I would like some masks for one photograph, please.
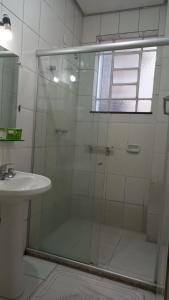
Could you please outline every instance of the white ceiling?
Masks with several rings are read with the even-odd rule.
[[[76,0],[79,5],[84,13],[85,14],[89,14],[105,12],[121,10],[136,8],[141,7],[154,5],[161,4],[165,2],[164,0]]]

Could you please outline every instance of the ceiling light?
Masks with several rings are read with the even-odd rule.
[[[70,76],[70,81],[72,82],[76,82],[76,76],[72,74]]]

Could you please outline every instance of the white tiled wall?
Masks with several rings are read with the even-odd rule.
[[[153,100],[153,115],[112,115],[91,115],[89,112],[91,108],[92,83],[94,75],[94,58],[93,54],[81,56],[81,64],[77,115],[76,144],[78,146],[78,160],[75,154],[75,171],[80,166],[81,175],[88,170],[88,177],[96,178],[98,174],[102,174],[103,189],[104,191],[100,209],[104,211],[104,217],[101,221],[115,226],[119,226],[133,230],[144,231],[147,229],[148,238],[153,241],[157,239],[159,210],[155,211],[151,211],[150,204],[155,203],[153,188],[160,188],[163,181],[165,151],[166,147],[167,129],[167,119],[163,114],[162,98],[168,88],[167,63],[163,70],[161,79],[161,60],[162,52],[158,49],[158,57],[156,65]],[[83,22],[83,32],[82,43],[95,43],[97,36],[101,35],[130,33],[149,32],[153,30],[157,30],[159,35],[164,35],[165,23],[165,6],[159,6],[155,7],[128,11],[84,17]],[[84,144],[96,144],[110,146],[114,146],[114,151],[112,155],[106,157],[100,154],[99,158],[95,155],[88,154],[84,149]],[[126,152],[126,148],[128,144],[138,144],[141,148],[141,152],[137,155],[133,155]],[[91,188],[83,178],[88,188],[85,191],[85,197],[91,193]],[[96,189],[96,179],[91,179],[92,184],[94,184]],[[74,194],[77,195],[77,189],[74,189]],[[98,195],[97,190],[94,195]],[[87,165],[91,168],[86,169]]]
[[[32,144],[34,117],[36,92],[37,70],[37,64],[35,54],[36,49],[41,48],[61,47],[80,43],[82,23],[82,15],[73,0],[58,0],[54,1],[46,0],[2,0],[0,3],[0,7],[1,17],[3,13],[7,13],[11,19],[13,36],[13,40],[9,42],[5,42],[1,45],[17,54],[20,58],[21,64],[19,72],[18,104],[22,105],[22,110],[17,116],[17,126],[23,128],[23,137],[25,141],[18,144],[11,143],[11,145],[6,146],[6,144],[0,145],[0,162],[13,162],[17,170],[27,171],[31,171],[32,148]],[[38,229],[39,216],[37,215],[34,220],[34,226]]]
[[[120,33],[132,33],[140,31],[146,31],[159,30],[160,34],[164,34],[165,24],[165,14],[166,12],[163,6],[159,6],[155,7],[149,8],[144,8],[119,12],[116,13],[104,14],[94,16],[90,16],[84,17],[83,24],[83,30],[82,43],[96,43],[96,36]]]

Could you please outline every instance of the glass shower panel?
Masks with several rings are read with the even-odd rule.
[[[32,202],[31,209],[29,247],[53,254],[89,264],[122,276],[145,282],[151,285],[158,282],[164,285],[164,275],[162,283],[159,279],[161,260],[166,258],[164,251],[164,245],[160,230],[160,220],[164,216],[163,190],[167,176],[165,172],[165,166],[169,164],[166,159],[166,146],[168,127],[168,117],[163,115],[163,96],[169,95],[169,92],[161,90],[160,75],[163,69],[161,53],[159,48],[158,59],[156,64],[153,97],[152,101],[141,99],[138,104],[135,100],[125,100],[126,111],[135,112],[135,104],[143,114],[120,114],[118,101],[111,102],[107,99],[97,99],[97,109],[95,113],[91,113],[92,103],[96,103],[97,94],[96,90],[101,92],[103,82],[98,82],[98,54],[94,53],[48,57],[44,57],[39,60],[39,72],[36,119],[36,127],[34,161],[34,172],[46,175],[52,179],[53,187],[47,194]],[[105,108],[110,105],[114,107],[118,114],[98,113],[101,106]],[[123,74],[116,70],[115,79],[121,82],[125,81],[127,74]],[[133,84],[137,74],[130,70],[129,79]],[[121,59],[125,61],[130,69],[131,64],[126,55],[121,55]],[[152,108],[152,114],[144,114],[142,110],[146,110]],[[132,64],[137,64],[137,56]]]
[[[34,159],[34,172],[48,176],[52,181],[52,189],[38,200],[35,205],[32,202],[30,225],[30,247],[36,249],[64,257],[87,263],[92,263],[96,262],[97,239],[96,234],[94,202],[93,186],[95,183],[95,165],[96,161],[95,154],[90,153],[90,145],[97,145],[97,125],[93,120],[89,112],[91,107],[93,93],[94,65],[95,61],[88,54],[83,60],[77,55],[46,57],[39,59],[39,72],[37,101],[36,122],[35,150]],[[93,235],[93,231],[95,231],[95,239],[92,239]]]

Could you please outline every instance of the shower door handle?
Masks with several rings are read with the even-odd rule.
[[[165,115],[169,115],[169,96],[167,96],[163,98],[163,102],[164,100],[163,105],[164,113]],[[167,105],[168,106],[168,110],[167,107]],[[168,105],[167,104],[168,102]]]

